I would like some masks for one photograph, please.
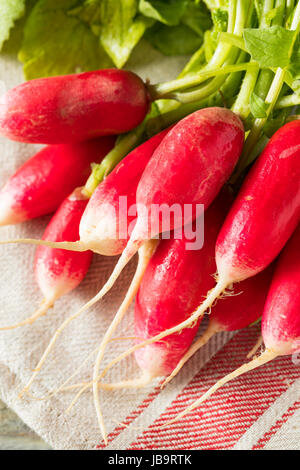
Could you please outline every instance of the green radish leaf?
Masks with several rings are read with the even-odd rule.
[[[295,37],[295,31],[286,30],[286,29],[280,26],[273,26],[265,29],[244,29],[244,38],[247,51],[251,54],[252,59],[258,62],[260,66],[264,68],[273,67],[279,67],[283,68],[289,65],[291,55]]]
[[[9,37],[11,29],[13,28],[15,21],[22,17],[25,12],[25,0],[1,0],[0,3],[0,51],[4,43]]]
[[[101,5],[101,23],[102,23],[100,39],[103,47],[114,63],[118,67],[122,67],[128,59],[133,49],[140,40],[147,28],[153,24],[153,20],[144,17],[140,15],[136,16],[138,11],[138,4],[136,0],[102,0]]]
[[[211,28],[212,24],[211,17],[210,13],[205,5],[202,1],[194,2],[195,1],[190,1],[187,6],[183,15],[181,19],[181,22],[190,28],[202,38],[204,31]]]
[[[267,117],[267,114],[268,104],[264,102],[264,100],[257,95],[253,91],[250,98],[250,109],[252,114],[254,118],[263,118]]]
[[[295,42],[295,43],[291,57],[290,64],[288,68],[288,70],[294,80],[296,80],[300,78],[300,36],[298,36]]]
[[[145,16],[151,18],[167,25],[172,26],[178,25],[188,4],[188,0],[140,0],[139,5],[139,11]]]
[[[71,10],[68,11],[68,15],[77,17],[79,19],[87,23],[92,27],[96,26],[100,26],[101,22],[101,16],[100,14],[101,10],[100,6],[101,0],[85,0],[84,3],[80,2],[80,5]]]
[[[60,0],[59,5],[51,0],[39,0],[33,9],[25,25],[23,42],[18,56],[20,61],[24,63],[24,74],[27,79],[93,70],[108,67],[112,65],[111,61],[104,51],[100,44],[99,39],[92,31],[89,24],[81,18],[74,15],[74,9],[83,3],[77,0]]]
[[[147,31],[145,37],[151,44],[155,48],[163,54],[168,56],[181,55],[189,55],[195,52],[202,44],[202,38],[191,29],[185,25],[181,24],[177,26],[170,27],[157,23]]]

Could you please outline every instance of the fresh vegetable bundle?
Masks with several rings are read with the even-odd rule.
[[[96,296],[62,323],[54,335],[23,392],[28,391],[59,336],[67,325],[102,298],[113,285],[130,259],[138,252],[139,258],[136,272],[125,298],[100,344],[91,383],[71,386],[80,388],[77,397],[92,385],[99,424],[105,441],[106,435],[99,396],[99,388],[141,387],[157,376],[168,376],[166,383],[177,373],[189,357],[217,332],[242,328],[256,321],[262,315],[262,332],[266,352],[223,379],[177,418],[194,408],[225,382],[281,354],[291,354],[300,348],[300,322],[296,312],[299,308],[297,250],[300,215],[300,122],[296,113],[299,104],[300,1],[280,0],[231,0],[227,2],[206,2],[211,11],[212,29],[205,32],[202,44],[176,80],[155,85],[144,83],[133,73],[114,69],[33,80],[11,90],[0,100],[0,132],[11,139],[51,144],[26,163],[2,190],[0,202],[4,223],[16,223],[54,210],[62,203],[48,227],[42,240],[20,239],[0,243],[31,243],[39,245],[36,260],[37,279],[46,301],[33,317],[9,328],[32,322],[46,311],[57,298],[75,287],[85,275],[93,252],[104,255],[121,255],[111,276]],[[140,1],[139,8],[144,15],[172,27],[200,28],[204,12],[202,2],[171,2],[173,7],[163,9],[162,2]],[[99,373],[107,344],[136,295],[135,324],[136,344],[111,362],[103,371]],[[113,365],[133,352],[143,373],[140,379],[105,385],[101,380]],[[205,211],[205,245],[192,251],[187,248],[188,237],[176,238],[179,229],[194,226]],[[97,2],[86,1],[75,14],[101,21],[111,10],[104,8],[97,17]],[[181,209],[175,211],[168,227],[169,239],[165,240],[164,218],[158,222],[152,209],[155,205]],[[210,313],[209,327],[204,336],[191,345],[204,312]],[[237,282],[241,282],[242,295],[214,303]],[[76,189],[90,161],[96,162],[84,187]],[[123,196],[136,210],[133,214],[120,209],[119,202]],[[53,181],[64,189],[52,201]],[[182,213],[186,204],[192,208],[183,222]],[[74,172],[67,188],[64,179],[68,171]],[[125,134],[118,138],[113,149],[110,135]],[[44,1],[39,1],[31,14],[36,14]],[[100,29],[101,41],[105,38],[105,29]],[[217,271],[215,288],[212,276]],[[192,22],[188,11],[194,11]],[[121,237],[120,226],[126,228]],[[38,165],[39,176],[33,171]],[[280,256],[274,269],[273,261]]]

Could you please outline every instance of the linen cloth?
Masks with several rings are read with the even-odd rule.
[[[233,334],[218,334],[189,361],[177,377],[161,392],[159,379],[145,389],[101,393],[104,417],[109,435],[109,449],[300,449],[300,369],[297,359],[293,363],[290,357],[279,358],[271,363],[238,379],[224,387],[207,402],[180,421],[163,429],[156,428],[169,420],[204,392],[219,378],[244,362],[259,333],[258,326]],[[28,381],[32,371],[54,332],[63,320],[96,293],[108,277],[117,259],[96,256],[83,283],[73,292],[57,302],[53,310],[34,324],[16,330],[0,332],[0,396],[27,424],[55,449],[100,449],[104,447],[98,428],[91,392],[85,393],[69,414],[64,413],[75,393],[61,393],[47,400],[17,399],[18,393]],[[104,299],[74,322],[65,330],[32,387],[34,397],[43,397],[56,388],[82,364],[86,358],[97,346],[124,296],[135,267],[134,259],[124,272],[114,288]],[[30,315],[42,299],[33,276],[34,247],[26,245],[0,246],[0,326],[14,323]],[[184,64],[184,59],[172,58],[164,59],[152,49],[138,49],[128,66],[153,82],[174,78]],[[0,139],[1,177],[1,184],[40,147]],[[45,217],[14,227],[1,227],[0,239],[24,237],[40,238],[50,217]],[[20,65],[7,56],[0,59],[0,92],[21,83],[23,79]],[[132,357],[112,370],[107,379],[113,381],[136,376],[140,373]],[[130,342],[121,339],[110,343],[103,365],[129,346]],[[87,361],[72,382],[89,380],[93,364],[92,358]],[[132,309],[115,336],[132,336]]]

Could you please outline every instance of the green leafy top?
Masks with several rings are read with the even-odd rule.
[[[10,31],[14,24],[16,20],[23,16],[25,9],[25,0],[6,0],[0,2],[0,51],[3,45],[3,44],[9,37]]]
[[[244,29],[244,39],[246,48],[254,60],[258,62],[261,67],[279,67],[284,68],[290,63],[290,59],[292,52],[295,39],[295,31],[291,31],[279,26],[272,26],[265,29]]]
[[[143,36],[162,53],[168,55],[185,55],[194,53],[202,44],[204,31],[211,27],[210,14],[203,2],[198,0],[62,0],[58,1],[48,0],[34,0],[34,5],[24,23],[22,44],[18,56],[23,65],[26,79],[116,66],[121,68],[125,65],[135,47]],[[7,39],[15,20],[24,14],[25,6],[29,5],[33,0],[1,0],[0,9],[0,48]]]

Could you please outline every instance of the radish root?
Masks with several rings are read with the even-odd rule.
[[[75,384],[65,388],[64,391],[73,389],[81,387],[81,388],[77,394],[74,398],[65,413],[69,413],[70,411],[77,402],[83,393],[87,390],[91,388],[96,384],[97,389],[100,389],[110,391],[122,389],[126,388],[129,389],[138,388],[142,388],[149,384],[153,380],[154,376],[146,372],[138,378],[119,382],[115,383],[99,383],[100,376],[97,377],[95,383],[94,381],[90,382]],[[104,426],[104,435],[106,435],[105,430]]]
[[[227,375],[221,379],[214,385],[201,397],[176,416],[175,418],[169,421],[161,427],[163,428],[178,421],[179,420],[201,404],[214,393],[220,388],[227,383],[241,375],[254,369],[274,359],[278,354],[270,350],[266,350],[262,355],[254,359],[250,362],[243,365],[234,371]]]
[[[7,326],[0,327],[0,331],[9,330],[15,329],[26,325],[34,323],[37,319],[43,316],[47,313],[49,309],[53,307],[54,303],[54,300],[49,301],[49,300],[44,299],[41,304],[41,306],[37,309],[35,313],[26,319],[23,320],[15,324]]]
[[[215,335],[219,330],[215,324],[211,323],[203,334],[189,349],[181,359],[173,371],[164,381],[161,386],[161,390],[176,376],[187,361],[203,346],[209,341],[211,337]]]
[[[150,240],[145,242],[139,250],[139,259],[136,271],[130,286],[122,303],[113,320],[105,334],[101,343],[95,363],[93,375],[93,388],[94,402],[99,425],[105,442],[106,440],[106,435],[105,426],[101,410],[99,394],[98,393],[97,379],[101,363],[104,356],[106,347],[110,340],[112,335],[125,315],[135,296],[138,290],[145,271],[152,256],[158,244],[158,240]],[[121,384],[115,384],[115,389],[118,385],[123,389],[125,382],[119,382]],[[139,381],[133,381],[137,383]]]

